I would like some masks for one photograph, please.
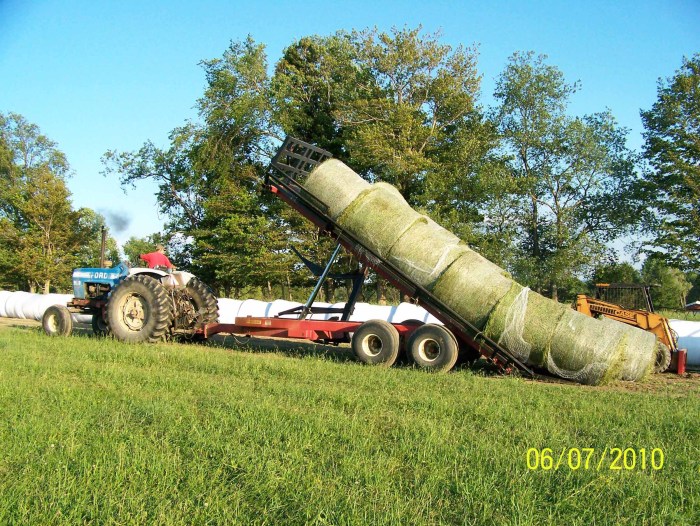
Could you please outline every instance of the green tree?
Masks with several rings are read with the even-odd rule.
[[[657,213],[656,221],[650,223],[653,238],[650,251],[657,251],[677,267],[697,270],[700,266],[700,178],[700,54],[695,54],[691,59],[684,58],[682,66],[671,79],[658,81],[657,100],[650,110],[641,112],[645,133],[644,155],[651,167],[647,175],[648,183],[645,187],[648,200]]]
[[[28,122],[20,115],[11,113],[6,116],[0,113],[0,141],[3,145],[1,178],[0,193],[0,245],[5,247],[4,254],[0,253],[0,265],[13,274],[11,281],[33,290],[41,286],[46,294],[52,287],[69,288],[71,271],[78,261],[77,255],[85,239],[80,223],[81,214],[72,209],[69,192],[64,179],[70,170],[64,154],[58,150],[55,143],[42,134],[37,126]],[[6,255],[9,249],[11,256]]]
[[[688,294],[692,288],[692,284],[681,270],[671,266],[666,262],[665,258],[657,255],[652,255],[645,260],[642,269],[642,278],[644,282],[650,284],[657,285],[660,287],[652,289],[652,293],[654,302],[656,308],[682,310],[687,303]]]
[[[197,104],[201,122],[188,124],[172,131],[168,149],[158,149],[149,141],[137,152],[107,152],[103,160],[106,174],[117,173],[124,186],[148,179],[158,183],[158,205],[168,219],[166,238],[178,240],[174,262],[194,272],[211,285],[225,291],[245,283],[265,287],[269,279],[277,283],[283,279],[278,272],[279,260],[285,253],[274,217],[281,206],[278,200],[260,194],[271,138],[269,77],[264,47],[249,38],[242,42],[232,42],[221,58],[201,62],[208,84]]]
[[[106,226],[106,221],[103,215],[89,208],[82,208],[78,210],[79,217],[78,221],[79,225],[80,234],[84,241],[77,255],[80,267],[99,267],[100,263],[101,248],[102,228]],[[121,259],[116,240],[109,233],[109,229],[107,229],[106,235],[105,260],[115,266]]]
[[[502,184],[503,192],[490,203],[486,215],[497,218],[493,222],[508,229],[504,237],[516,241],[510,265],[517,277],[539,291],[549,291],[554,299],[558,298],[560,291],[599,260],[607,252],[605,243],[632,230],[640,207],[631,190],[637,180],[634,154],[625,147],[627,130],[619,128],[609,111],[582,117],[569,117],[566,112],[570,96],[578,90],[578,83],[568,84],[561,71],[530,52],[514,54],[498,79],[494,95],[498,102],[493,115],[504,140],[504,153],[510,157],[506,180]]]
[[[601,265],[596,267],[593,274],[592,285],[599,283],[639,283],[641,280],[640,272],[629,263],[625,262],[620,263],[616,262]]]

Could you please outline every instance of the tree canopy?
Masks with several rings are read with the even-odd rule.
[[[149,139],[136,151],[108,150],[103,158],[105,176],[117,176],[125,188],[147,180],[157,183],[156,201],[167,222],[165,231],[127,241],[123,249],[133,264],[157,242],[168,246],[169,256],[179,268],[190,270],[225,295],[238,295],[255,287],[267,296],[291,297],[291,289],[305,290],[310,274],[297,263],[291,246],[319,262],[326,259],[334,244],[262,187],[270,157],[286,134],[324,147],[368,180],[393,183],[409,203],[461,237],[475,249],[514,274],[519,282],[554,298],[570,298],[594,278],[614,277],[671,279],[662,273],[672,267],[696,271],[700,260],[699,55],[686,59],[673,77],[659,82],[657,102],[641,115],[645,128],[645,149],[639,154],[627,148],[628,130],[620,126],[608,108],[584,116],[570,113],[570,100],[582,87],[535,52],[514,52],[496,80],[493,106],[483,106],[477,47],[447,46],[439,35],[419,28],[372,28],[301,37],[286,47],[277,63],[269,65],[266,47],[251,37],[231,42],[219,57],[200,61],[206,85],[196,104],[197,117],[173,129],[164,148]],[[42,288],[66,284],[72,265],[94,265],[99,254],[99,232],[106,220],[90,209],[73,210],[65,180],[71,171],[64,153],[36,127],[18,114],[0,115],[0,286]],[[616,259],[611,243],[646,229],[646,251],[652,255],[643,274]],[[354,269],[358,263],[348,256],[340,261],[344,271]],[[119,257],[115,240],[109,238],[109,260]],[[367,278],[381,296],[382,281],[371,275]],[[697,281],[697,276],[682,272],[674,277]],[[328,285],[327,298],[334,299],[333,285]]]
[[[650,110],[642,111],[641,115],[645,130],[644,154],[650,166],[647,175],[646,198],[657,214],[654,220],[648,223],[653,238],[647,251],[657,253],[680,268],[697,270],[700,266],[700,54],[695,54],[691,59],[685,58],[681,67],[672,78],[658,81],[658,98]]]
[[[55,143],[42,134],[38,126],[29,122],[20,115],[12,113],[6,115],[0,114],[0,207],[0,273],[3,287],[41,289],[47,294],[53,287],[65,288],[69,286],[72,269],[77,266],[95,263],[94,245],[91,238],[104,222],[104,218],[89,209],[73,210],[65,179],[69,172],[68,162]]]

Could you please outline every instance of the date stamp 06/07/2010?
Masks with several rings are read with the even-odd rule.
[[[569,448],[567,447],[555,450],[551,448],[529,448],[526,453],[527,470],[555,471],[564,469],[574,471],[580,470],[611,471],[643,471],[647,470],[658,471],[663,469],[665,461],[664,451],[660,448],[629,448],[607,447],[603,448],[575,447]]]

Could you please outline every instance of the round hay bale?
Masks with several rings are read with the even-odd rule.
[[[521,359],[531,365],[541,367],[545,365],[554,333],[559,321],[566,311],[570,310],[567,306],[546,298],[531,290],[511,281],[511,288],[492,311],[485,329],[486,334]]]
[[[304,184],[305,189],[320,201],[328,206],[328,212],[332,219],[337,219],[343,212],[358,196],[362,192],[370,188],[370,184],[362,178],[347,166],[337,159],[329,159],[315,168],[308,177]]]
[[[635,327],[627,326],[623,325],[627,334],[623,349],[624,361],[620,375],[621,379],[629,381],[637,381],[642,379],[653,371],[656,355],[656,347],[659,342],[654,334]]]
[[[450,306],[461,316],[480,329],[484,328],[491,312],[498,303],[511,289],[513,282],[502,269],[465,246],[461,246],[462,254],[444,271],[435,284],[432,291],[437,297]]]
[[[361,193],[344,211],[338,218],[338,223],[361,241],[371,250],[382,257],[386,257],[394,244],[416,221],[425,221],[422,216],[412,209],[394,187],[385,183],[377,183]]]
[[[430,289],[443,272],[457,259],[465,253],[470,251],[466,244],[453,234],[442,227],[426,216],[421,217],[410,226],[394,244],[388,253],[388,260],[400,269],[420,285]]]
[[[628,326],[608,319],[595,319],[568,308],[556,328],[547,359],[547,369],[552,373],[564,378],[591,385],[606,383],[619,377],[625,358],[624,347]]]

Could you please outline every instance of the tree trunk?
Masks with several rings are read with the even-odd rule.
[[[380,305],[385,305],[387,304],[385,292],[385,286],[384,282],[381,278],[377,277],[376,291],[377,293],[377,303]]]
[[[50,280],[46,280],[43,287],[44,289],[44,294],[49,294],[50,290]]]

